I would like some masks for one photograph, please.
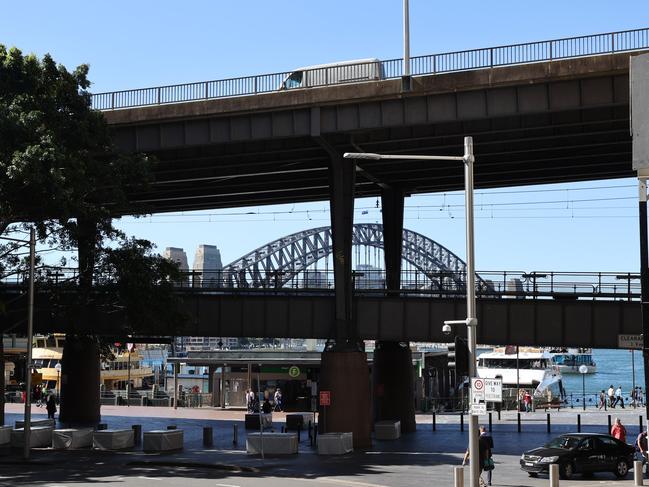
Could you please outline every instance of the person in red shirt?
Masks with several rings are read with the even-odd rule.
[[[614,424],[611,429],[611,436],[621,441],[626,443],[626,430],[624,426],[622,424],[619,418],[616,418]]]
[[[525,411],[527,412],[531,412],[532,408],[532,397],[529,391],[525,391],[523,398],[523,400],[525,407]]]

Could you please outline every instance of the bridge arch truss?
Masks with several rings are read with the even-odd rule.
[[[318,261],[328,259],[333,251],[332,229],[329,225],[293,233],[262,246],[234,261],[223,268],[223,277],[227,287],[250,287],[259,288],[286,287],[330,287],[317,279],[321,276],[314,268]],[[442,245],[419,233],[404,228],[402,239],[402,260],[422,275],[421,283],[408,285],[429,288],[464,290],[466,286],[466,265],[458,256]],[[375,223],[353,224],[352,246],[379,249],[383,249],[383,225]],[[477,288],[486,290],[492,287],[477,275]],[[359,279],[357,287],[361,287],[369,279]],[[375,276],[372,280],[374,288],[379,279]],[[384,272],[377,269],[371,272],[379,273]],[[407,284],[402,282],[402,288]]]

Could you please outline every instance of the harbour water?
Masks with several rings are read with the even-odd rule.
[[[585,382],[586,402],[587,406],[594,406],[597,401],[596,397],[602,389],[607,390],[611,384],[616,388],[621,385],[625,401],[629,398],[633,385],[633,372],[635,368],[635,385],[642,387],[646,397],[642,357],[641,351],[634,351],[635,365],[632,369],[632,354],[630,350],[610,349],[593,349],[593,356],[597,369],[596,374],[585,374]],[[582,379],[581,374],[563,374],[563,381],[569,400],[572,393],[573,403],[581,400],[582,390]]]

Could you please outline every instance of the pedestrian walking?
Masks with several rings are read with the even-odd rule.
[[[48,419],[54,419],[54,416],[57,411],[56,402],[56,398],[54,394],[50,393],[47,397],[46,403],[46,407],[48,415]]]
[[[622,389],[619,385],[615,392],[615,401],[614,405],[616,405],[619,403],[621,404],[621,408],[625,409],[624,402],[622,395]]]
[[[626,429],[619,418],[615,418],[614,426],[613,424],[610,434],[615,438],[621,441],[626,443]]]
[[[489,467],[493,467],[493,451],[494,445],[493,438],[486,430],[484,426],[480,426],[480,438],[483,438],[486,442],[489,448],[489,459],[491,459],[491,462],[489,466],[485,465],[484,469],[487,473],[487,485],[490,486],[492,485],[492,474],[494,469]]]
[[[638,404],[640,407],[644,406],[644,396],[642,393],[642,387],[638,387],[638,391],[636,394],[636,399],[638,400]]]
[[[275,411],[282,411],[282,406],[283,408],[282,401],[282,396],[281,389],[277,388],[274,394]]]
[[[532,410],[532,397],[529,391],[525,391],[523,398],[523,402],[525,407],[525,412],[531,412]]]
[[[494,469],[494,464],[492,458],[489,440],[482,434],[487,432],[484,426],[479,427],[480,436],[478,442],[478,451],[479,457],[478,461],[479,469],[479,483],[481,487],[486,485],[482,476],[482,471],[490,471]],[[470,456],[469,448],[467,448],[462,462],[462,466],[465,466]]]
[[[609,407],[614,409],[615,405],[615,390],[613,385],[611,384],[607,392],[608,393],[609,403]]]
[[[635,447],[637,452],[641,458],[643,465],[647,463],[647,452],[648,448],[647,437],[647,430],[646,430],[637,435]]]
[[[599,409],[605,408],[606,404],[606,394],[605,390],[601,390],[600,394],[599,395]]]

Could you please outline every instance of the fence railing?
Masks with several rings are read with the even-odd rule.
[[[638,50],[649,48],[649,28],[623,31],[469,50],[412,57],[410,61],[410,70],[413,76],[500,67],[505,66]],[[284,82],[293,72],[288,71],[275,73],[218,80],[91,94],[92,107],[99,110],[109,110],[259,94],[286,89]],[[373,62],[341,65],[302,71],[303,79],[317,80],[298,86],[327,86],[345,83],[397,78],[403,75],[403,59],[391,59],[377,62]],[[351,73],[355,76],[339,76],[341,70]]]
[[[636,300],[640,298],[640,282],[638,273],[624,272],[565,272],[543,271],[488,271],[477,271],[476,291],[480,297],[532,299],[580,298],[585,299]],[[332,270],[309,269],[303,270],[289,268],[267,271],[251,269],[237,270],[209,269],[185,272],[175,283],[181,292],[279,293],[294,292],[334,292],[334,274]],[[373,269],[352,272],[352,286],[357,294],[395,293],[413,295],[448,297],[466,295],[466,272],[411,269],[401,271],[401,289],[388,289],[385,269]],[[78,282],[78,270],[74,268],[56,268],[44,266],[36,269],[37,288],[45,286],[76,286]],[[9,286],[26,286],[27,275],[15,274],[0,281]],[[112,276],[97,276],[97,286],[109,285],[114,282]]]

